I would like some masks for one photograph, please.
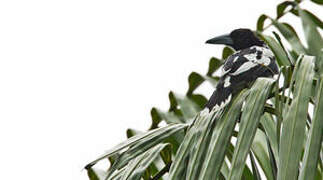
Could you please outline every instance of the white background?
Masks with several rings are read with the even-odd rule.
[[[35,0],[24,1],[4,0],[0,2],[0,157],[0,179],[87,179],[86,172],[82,169],[85,164],[125,138],[125,130],[130,127],[140,130],[146,130],[151,122],[149,112],[153,105],[165,110],[168,108],[168,94],[170,90],[183,94],[187,91],[187,78],[190,72],[195,71],[205,74],[210,56],[220,56],[221,47],[204,44],[205,40],[229,32],[235,28],[244,27],[255,29],[257,19],[263,12],[275,17],[276,6],[280,1],[248,1],[226,0],[219,1],[157,0],[57,0],[53,1]],[[212,92],[212,88],[205,88],[208,95]]]

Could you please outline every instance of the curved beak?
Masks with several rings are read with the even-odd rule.
[[[220,36],[207,40],[206,43],[209,44],[222,44],[226,45],[231,46],[233,45],[233,41],[231,37],[229,37],[231,36],[227,34],[225,35]]]

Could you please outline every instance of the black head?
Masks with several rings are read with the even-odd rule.
[[[236,50],[239,50],[251,47],[256,45],[259,46],[263,46],[264,44],[264,42],[262,41],[257,37],[255,35],[250,29],[237,29],[228,34],[229,35],[224,35],[210,39],[211,40],[206,41],[206,43],[211,44],[222,44],[230,46]]]

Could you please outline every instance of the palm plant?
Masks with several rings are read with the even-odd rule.
[[[108,151],[85,167],[91,180],[112,179],[142,179],[146,180],[169,179],[255,179],[283,180],[298,179],[303,180],[312,179],[323,180],[323,146],[322,142],[323,132],[323,41],[320,31],[323,27],[322,21],[308,10],[302,9],[300,0],[281,2],[277,7],[277,15],[275,19],[265,15],[260,15],[257,24],[257,34],[270,46],[276,57],[281,70],[277,79],[260,78],[254,83],[252,88],[244,90],[232,100],[230,104],[223,110],[209,114],[199,113],[202,109],[207,100],[202,94],[195,93],[196,89],[204,83],[209,83],[215,87],[219,77],[215,75],[222,63],[233,51],[227,47],[223,48],[222,58],[211,57],[206,75],[194,72],[188,76],[189,88],[184,96],[173,92],[169,93],[170,107],[168,111],[163,111],[157,108],[151,108],[152,121],[150,129],[146,132],[140,132],[133,129],[127,129],[128,140],[121,143]],[[280,21],[285,14],[291,14],[300,19],[302,24],[307,46],[303,45],[292,25]],[[111,165],[107,170],[100,170],[94,167],[97,162],[108,157]],[[272,35],[265,35],[270,27],[275,30]],[[323,0],[312,0],[314,4],[323,5]],[[266,20],[270,21],[270,25],[264,26]],[[167,125],[160,125],[163,121]],[[288,44],[288,49],[284,46]]]

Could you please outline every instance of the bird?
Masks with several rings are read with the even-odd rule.
[[[222,73],[213,93],[207,102],[205,108],[208,112],[217,111],[224,108],[231,100],[235,96],[242,90],[249,87],[258,77],[273,77],[280,72],[277,65],[275,56],[274,54],[265,42],[259,39],[252,30],[244,28],[234,29],[231,33],[210,39],[205,42],[208,44],[219,44],[226,45],[234,49],[236,51],[227,58],[221,68]]]

